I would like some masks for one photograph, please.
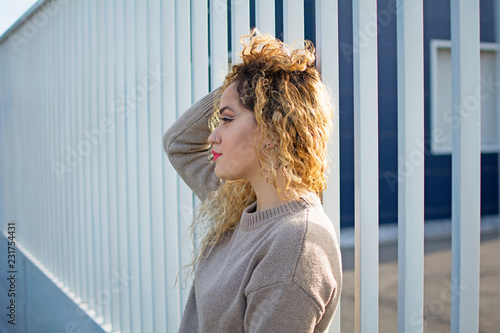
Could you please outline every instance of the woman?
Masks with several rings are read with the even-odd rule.
[[[340,251],[332,225],[322,208],[318,194],[325,189],[326,147],[331,125],[332,109],[327,91],[314,67],[314,48],[307,42],[304,49],[290,50],[281,42],[271,36],[260,36],[254,29],[241,55],[243,62],[233,66],[222,87],[204,97],[179,118],[164,135],[163,144],[171,162],[184,180],[203,202],[195,220],[196,228],[204,227],[205,234],[193,263],[196,267],[195,278],[181,323],[180,332],[325,332],[337,307],[340,295],[342,280]]]

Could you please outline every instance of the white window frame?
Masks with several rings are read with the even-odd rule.
[[[452,151],[452,145],[446,146],[439,142],[439,132],[438,121],[437,117],[441,113],[437,112],[438,106],[438,101],[436,97],[439,93],[438,88],[438,49],[447,49],[451,50],[451,40],[432,39],[430,42],[430,115],[430,125],[431,153],[434,155],[450,155]],[[492,144],[484,143],[481,144],[481,153],[498,153],[500,150],[500,132],[498,129],[496,143]],[[480,50],[485,51],[496,52],[496,62],[495,66],[499,66],[498,61],[499,44],[495,43],[481,42],[480,45]],[[497,113],[497,122],[496,127],[499,128],[500,114]],[[496,94],[498,107],[500,97],[497,90]],[[496,80],[500,80],[497,69],[495,69],[497,77]]]

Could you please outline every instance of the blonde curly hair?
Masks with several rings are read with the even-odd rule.
[[[303,48],[291,49],[279,40],[270,35],[261,36],[255,28],[249,35],[243,36],[240,40],[244,47],[240,55],[242,63],[233,65],[221,88],[222,92],[233,82],[237,82],[237,89],[241,105],[253,112],[257,123],[255,151],[263,168],[262,176],[276,187],[280,196],[285,193],[290,200],[299,200],[300,196],[309,192],[319,194],[326,189],[327,153],[327,142],[330,135],[333,110],[329,92],[321,80],[320,74],[314,66],[315,58],[313,44],[309,41],[304,41]],[[235,229],[245,208],[256,200],[255,192],[248,180],[225,181],[216,191],[211,192],[199,208],[194,221],[192,231],[200,232],[204,235],[192,262],[192,271],[202,258],[208,256],[212,249],[230,232]],[[214,111],[209,124],[212,131],[219,123],[219,99],[215,101]],[[277,173],[284,175],[285,182],[284,187],[277,186]],[[261,149],[264,140],[273,142],[272,149]]]

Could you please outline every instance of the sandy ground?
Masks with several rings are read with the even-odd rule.
[[[440,240],[426,241],[425,246],[424,269],[424,332],[450,332],[450,311],[451,299],[454,294],[451,285],[451,241],[448,237]],[[482,235],[481,242],[480,275],[480,294],[479,333],[500,333],[500,249],[498,233]],[[379,332],[384,333],[397,332],[397,244],[380,246],[379,291]],[[341,301],[341,332],[354,332],[354,285],[353,250],[344,250],[343,254],[344,262],[344,283]]]

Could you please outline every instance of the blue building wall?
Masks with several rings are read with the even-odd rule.
[[[396,0],[378,0],[379,21],[378,32],[379,143],[379,211],[380,223],[397,223],[398,180],[397,131],[397,65]],[[430,39],[451,39],[450,13],[450,0],[424,0],[424,53],[425,125],[425,219],[451,219],[451,155],[432,155],[430,148]],[[357,48],[352,43],[352,0],[339,0],[339,105],[340,127],[340,179],[341,201],[341,227],[354,226],[354,148],[353,105],[353,54]],[[482,154],[481,214],[485,215],[490,214],[498,214],[498,169],[497,154]],[[481,0],[480,17],[481,26],[481,42],[494,42],[494,0]],[[315,43],[315,13],[314,0],[305,0],[304,10],[305,16],[305,38]],[[276,0],[276,36],[281,38],[283,33],[282,0]],[[255,1],[251,1],[251,25],[255,26]]]
[[[388,16],[394,6],[395,0],[378,0],[379,20],[378,50],[379,94],[379,157],[380,187],[379,191],[380,209],[380,223],[397,223],[397,70],[396,15]],[[424,55],[425,123],[425,219],[442,219],[451,217],[451,155],[439,156],[430,154],[430,59],[429,55],[431,39],[451,39],[450,12],[450,0],[424,0]],[[341,133],[340,137],[341,153],[341,226],[350,226],[354,225],[354,202],[353,198],[354,174],[353,145],[354,145],[353,124],[352,58],[341,46],[339,63],[340,71],[340,119]],[[482,154],[481,214],[498,214],[498,171],[497,154]],[[352,2],[340,0],[339,5],[339,45],[352,43]],[[494,42],[494,5],[492,0],[481,0],[481,42]]]
[[[426,218],[432,219],[439,218],[449,218],[451,214],[451,156],[435,156],[428,154],[426,161],[425,192],[426,200],[425,204],[426,210]],[[429,96],[430,78],[430,58],[429,54],[430,44],[430,39],[451,39],[450,16],[450,1],[440,0],[425,0],[424,5],[424,30],[425,74],[425,136],[427,141],[426,148],[430,152],[430,100]],[[498,214],[498,155],[491,154],[482,154],[481,165],[482,174],[481,185],[481,214]],[[485,42],[495,42],[494,9],[494,0],[481,0],[480,5],[480,41]]]
[[[378,42],[379,128],[379,176],[380,223],[397,223],[397,162],[397,72],[396,15],[390,15],[395,5],[395,0],[379,0],[378,4],[379,18]],[[451,155],[439,156],[430,154],[430,59],[429,55],[431,39],[451,39],[450,16],[450,0],[424,0],[424,55],[425,123],[425,219],[445,219],[451,217]],[[349,47],[352,43],[352,1],[339,0],[339,24],[340,130],[341,196],[341,226],[354,226],[354,154],[352,56]],[[482,154],[481,214],[498,214],[498,171],[497,154]],[[481,42],[494,42],[493,0],[481,0]]]

